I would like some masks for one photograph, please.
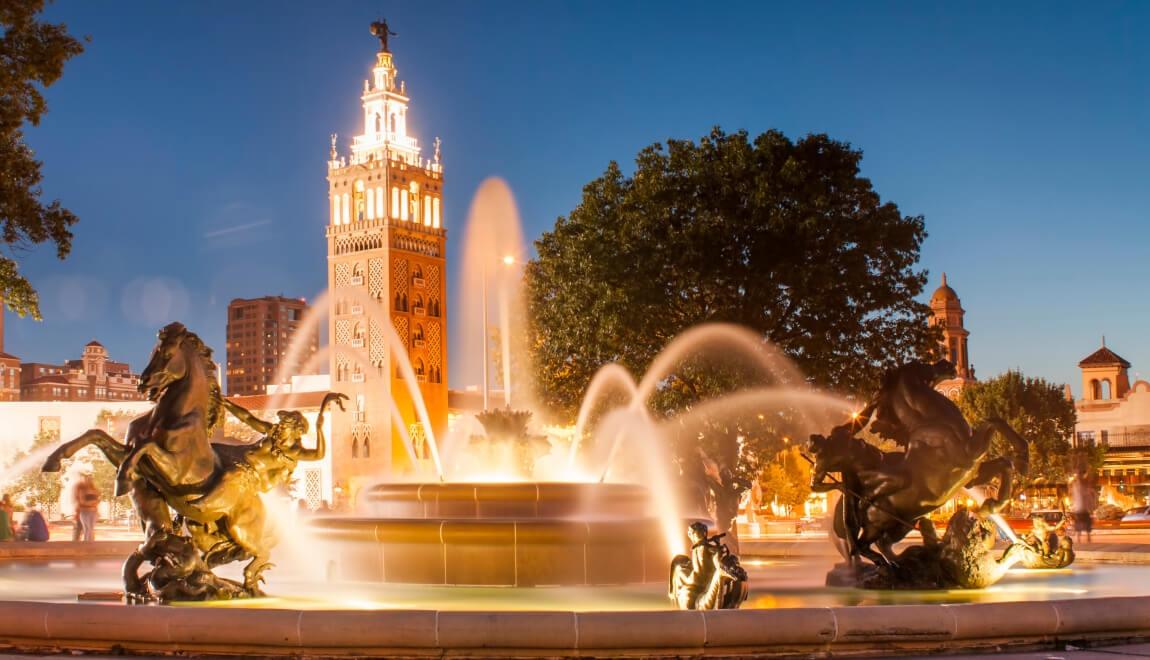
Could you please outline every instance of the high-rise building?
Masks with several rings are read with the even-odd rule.
[[[968,337],[970,333],[964,326],[964,311],[957,293],[947,283],[946,274],[943,272],[941,285],[933,294],[930,301],[930,306],[934,316],[934,324],[942,329],[942,343],[941,348],[943,356],[955,366],[956,377],[938,384],[937,389],[952,399],[956,400],[963,387],[975,381],[974,369],[970,364],[968,350]]]
[[[437,138],[433,158],[423,158],[418,140],[408,132],[408,94],[404,83],[399,81],[384,26],[370,81],[365,79],[361,99],[363,111],[362,134],[353,138],[348,155],[341,155],[334,135],[328,166],[330,215],[326,233],[328,250],[330,366],[333,390],[349,395],[349,414],[334,414],[330,452],[338,486],[353,494],[363,479],[410,472],[414,467],[402,435],[416,438],[415,445],[425,449],[426,430],[407,385],[417,389],[426,405],[427,420],[438,435],[445,431],[447,416],[447,374],[445,249],[446,237],[442,216],[443,171]],[[409,363],[413,383],[406,382],[404,374]],[[415,455],[415,462],[424,465],[427,455]]]
[[[310,307],[304,299],[268,296],[260,298],[232,300],[228,307],[226,337],[226,385],[228,396],[266,394],[268,385],[274,385],[282,366],[284,379],[289,380],[292,375],[315,373],[317,366],[312,359],[318,349],[318,334],[314,329],[302,345],[290,355],[292,343]]]

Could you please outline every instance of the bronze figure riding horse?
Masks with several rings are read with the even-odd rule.
[[[811,488],[823,491],[837,489],[845,491],[836,511],[835,532],[846,541],[850,556],[863,555],[877,564],[895,564],[896,555],[892,547],[918,525],[926,544],[937,544],[937,535],[927,515],[953,498],[961,488],[998,483],[997,495],[984,501],[982,510],[992,514],[1011,497],[1013,474],[1026,474],[1029,461],[1029,444],[1002,419],[990,418],[972,430],[955,404],[933,388],[938,381],[954,375],[953,365],[945,361],[932,364],[914,361],[887,372],[875,400],[860,414],[858,420],[834,429],[828,437],[812,435],[810,447],[816,459]],[[872,432],[906,446],[905,453],[881,452],[852,436],[870,422]],[[1012,447],[1014,455],[987,459],[993,434],[1000,433]],[[829,472],[841,472],[844,481],[829,484],[823,480]]]

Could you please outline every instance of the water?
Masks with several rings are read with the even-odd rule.
[[[824,576],[835,560],[829,557],[769,560],[744,559],[750,580],[751,594],[743,609],[771,609],[775,608],[1034,601],[1142,595],[1142,586],[1150,580],[1150,566],[1099,564],[1077,564],[1065,570],[1011,569],[999,583],[987,589],[928,591],[877,591],[823,587]],[[269,598],[179,605],[189,607],[245,607],[291,609],[387,609],[582,611],[673,610],[661,584],[587,588],[541,588],[523,589],[341,583],[334,586],[306,575],[290,574],[284,566],[269,573]],[[6,599],[51,602],[75,602],[77,593],[120,590],[119,561],[97,560],[84,562],[61,561],[0,562],[0,588]]]

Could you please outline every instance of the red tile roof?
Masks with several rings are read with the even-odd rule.
[[[1119,356],[1105,346],[1099,349],[1078,363],[1078,367],[1101,366],[1108,366],[1119,365],[1124,368],[1129,368],[1131,365],[1128,361]]]

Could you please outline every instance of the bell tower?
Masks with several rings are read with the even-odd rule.
[[[941,354],[955,366],[956,377],[938,384],[937,389],[953,400],[957,398],[962,388],[975,381],[974,371],[969,362],[968,345],[969,331],[964,328],[964,311],[957,293],[948,285],[946,274],[943,273],[940,287],[933,293],[930,302],[934,324],[942,329]]]
[[[372,32],[381,42],[369,79],[364,81],[361,99],[363,110],[362,133],[351,140],[349,153],[341,153],[338,137],[333,134],[328,162],[329,220],[327,224],[330,370],[333,390],[349,396],[347,413],[332,415],[331,456],[335,485],[351,497],[365,481],[430,468],[430,453],[422,439],[427,436],[404,376],[407,361],[437,437],[447,429],[447,359],[445,249],[446,237],[442,216],[443,170],[437,138],[432,159],[423,158],[418,140],[408,132],[409,97],[404,82],[399,80],[387,38],[393,34],[384,22],[372,23]],[[404,440],[405,435],[413,440],[414,450]]]

